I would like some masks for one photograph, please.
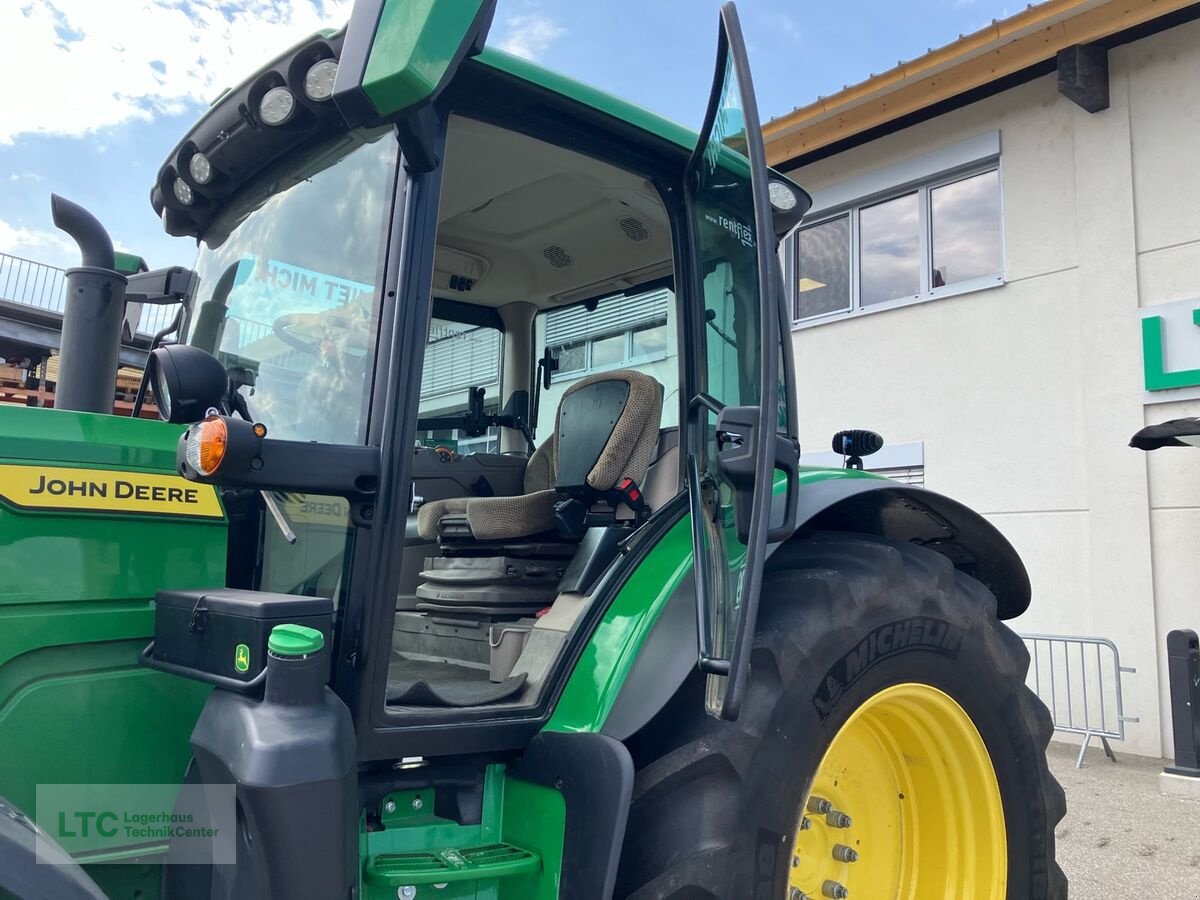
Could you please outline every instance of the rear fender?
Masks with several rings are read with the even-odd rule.
[[[984,584],[996,596],[998,619],[1005,620],[1018,616],[1030,606],[1031,588],[1027,571],[1015,549],[993,524],[969,507],[935,492],[855,470],[802,468],[794,540],[801,540],[812,531],[837,531],[877,535],[900,541],[916,543],[947,556],[956,568]]]
[[[878,535],[894,540],[917,543],[946,556],[960,570],[986,585],[997,598],[998,619],[1009,619],[1022,613],[1030,603],[1030,584],[1026,569],[1012,545],[987,519],[962,504],[937,493],[857,470],[802,468],[799,480],[799,503],[792,541],[801,541],[816,530]],[[638,731],[662,709],[697,665],[697,645],[694,584],[690,574],[674,592],[645,640],[604,723],[603,732],[622,741]],[[768,547],[769,555],[784,544]]]

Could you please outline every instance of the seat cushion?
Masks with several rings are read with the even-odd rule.
[[[423,505],[418,512],[418,531],[422,538],[431,540],[437,537],[439,524],[446,515],[465,515],[473,537],[477,540],[505,540],[530,536],[554,529],[554,505],[561,497],[553,490],[541,490],[516,496],[475,498],[455,498],[437,501]]]

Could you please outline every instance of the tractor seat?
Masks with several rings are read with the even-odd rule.
[[[575,499],[585,509],[602,500],[616,507],[621,500],[617,486],[629,478],[637,486],[644,480],[659,437],[663,392],[658,380],[633,370],[617,370],[586,377],[568,387],[559,404],[554,431],[529,459],[524,476],[524,492],[516,496],[453,498],[426,503],[418,510],[418,533],[426,540],[507,542],[556,531],[556,505]],[[578,540],[579,534],[560,536]]]

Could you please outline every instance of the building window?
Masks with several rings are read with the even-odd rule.
[[[864,208],[859,211],[860,245],[860,304],[865,307],[916,295],[920,289],[918,194],[912,193]]]
[[[667,353],[667,324],[664,320],[654,323],[643,324],[623,331],[550,347],[551,352],[558,358],[559,365],[553,380],[574,379],[586,374],[613,369],[664,358]]]
[[[932,246],[933,286],[940,287],[997,275],[1001,270],[1001,221],[999,175],[997,170],[992,170],[930,189]]]
[[[634,296],[618,295],[602,299],[592,306],[578,305],[550,310],[539,317],[541,338],[558,361],[558,368],[553,377],[554,382],[565,382],[591,373],[664,360],[671,352],[668,325],[668,312],[672,299],[670,291],[661,289]]]
[[[981,170],[931,178],[889,196],[885,192],[831,211],[830,215],[798,230],[795,241],[794,317],[798,323],[814,323],[999,284],[1003,281],[1000,184],[998,166],[994,161]]]
[[[883,467],[879,468],[867,467],[872,473],[884,476],[904,484],[916,486],[924,486],[924,464],[912,466],[902,467]]]
[[[798,266],[796,318],[803,319],[835,312],[843,312],[851,309],[850,268],[850,238],[849,215],[843,214],[827,221],[802,229],[798,235]]]
[[[576,341],[561,345],[557,348],[558,374],[577,373],[584,371],[588,366],[587,355],[588,341]]]
[[[617,334],[593,339],[590,343],[591,356],[590,369],[604,369],[620,365],[630,358],[629,343],[629,331]]]
[[[468,405],[468,387],[482,387],[485,393],[485,411],[495,415],[502,394],[501,383],[503,348],[503,334],[497,327],[435,317],[431,319],[419,397],[419,418],[456,417],[466,413]],[[443,446],[461,453],[499,453],[499,429],[493,425],[481,436],[469,437],[460,429],[417,430],[416,439],[420,445],[431,447]]]

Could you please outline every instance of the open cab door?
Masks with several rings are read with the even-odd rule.
[[[431,104],[446,87],[464,60],[481,52],[493,20],[497,0],[461,0],[439,3],[414,3],[409,0],[366,0],[354,4],[335,78],[332,98],[348,124],[370,125],[385,121],[394,122],[405,156],[405,167],[420,172],[432,171],[439,162],[433,139],[439,129]]]
[[[787,432],[790,401],[786,387],[791,354],[782,346],[782,292],[763,143],[744,42],[733,3],[722,6],[716,71],[701,137],[688,166],[686,181],[693,260],[692,296],[694,348],[699,352],[691,374],[698,389],[689,406],[687,474],[695,558],[700,669],[709,675],[705,704],[710,715],[736,720],[745,694],[768,539],[782,539],[794,519],[798,448]],[[787,507],[772,536],[772,497],[776,471],[787,481]]]

